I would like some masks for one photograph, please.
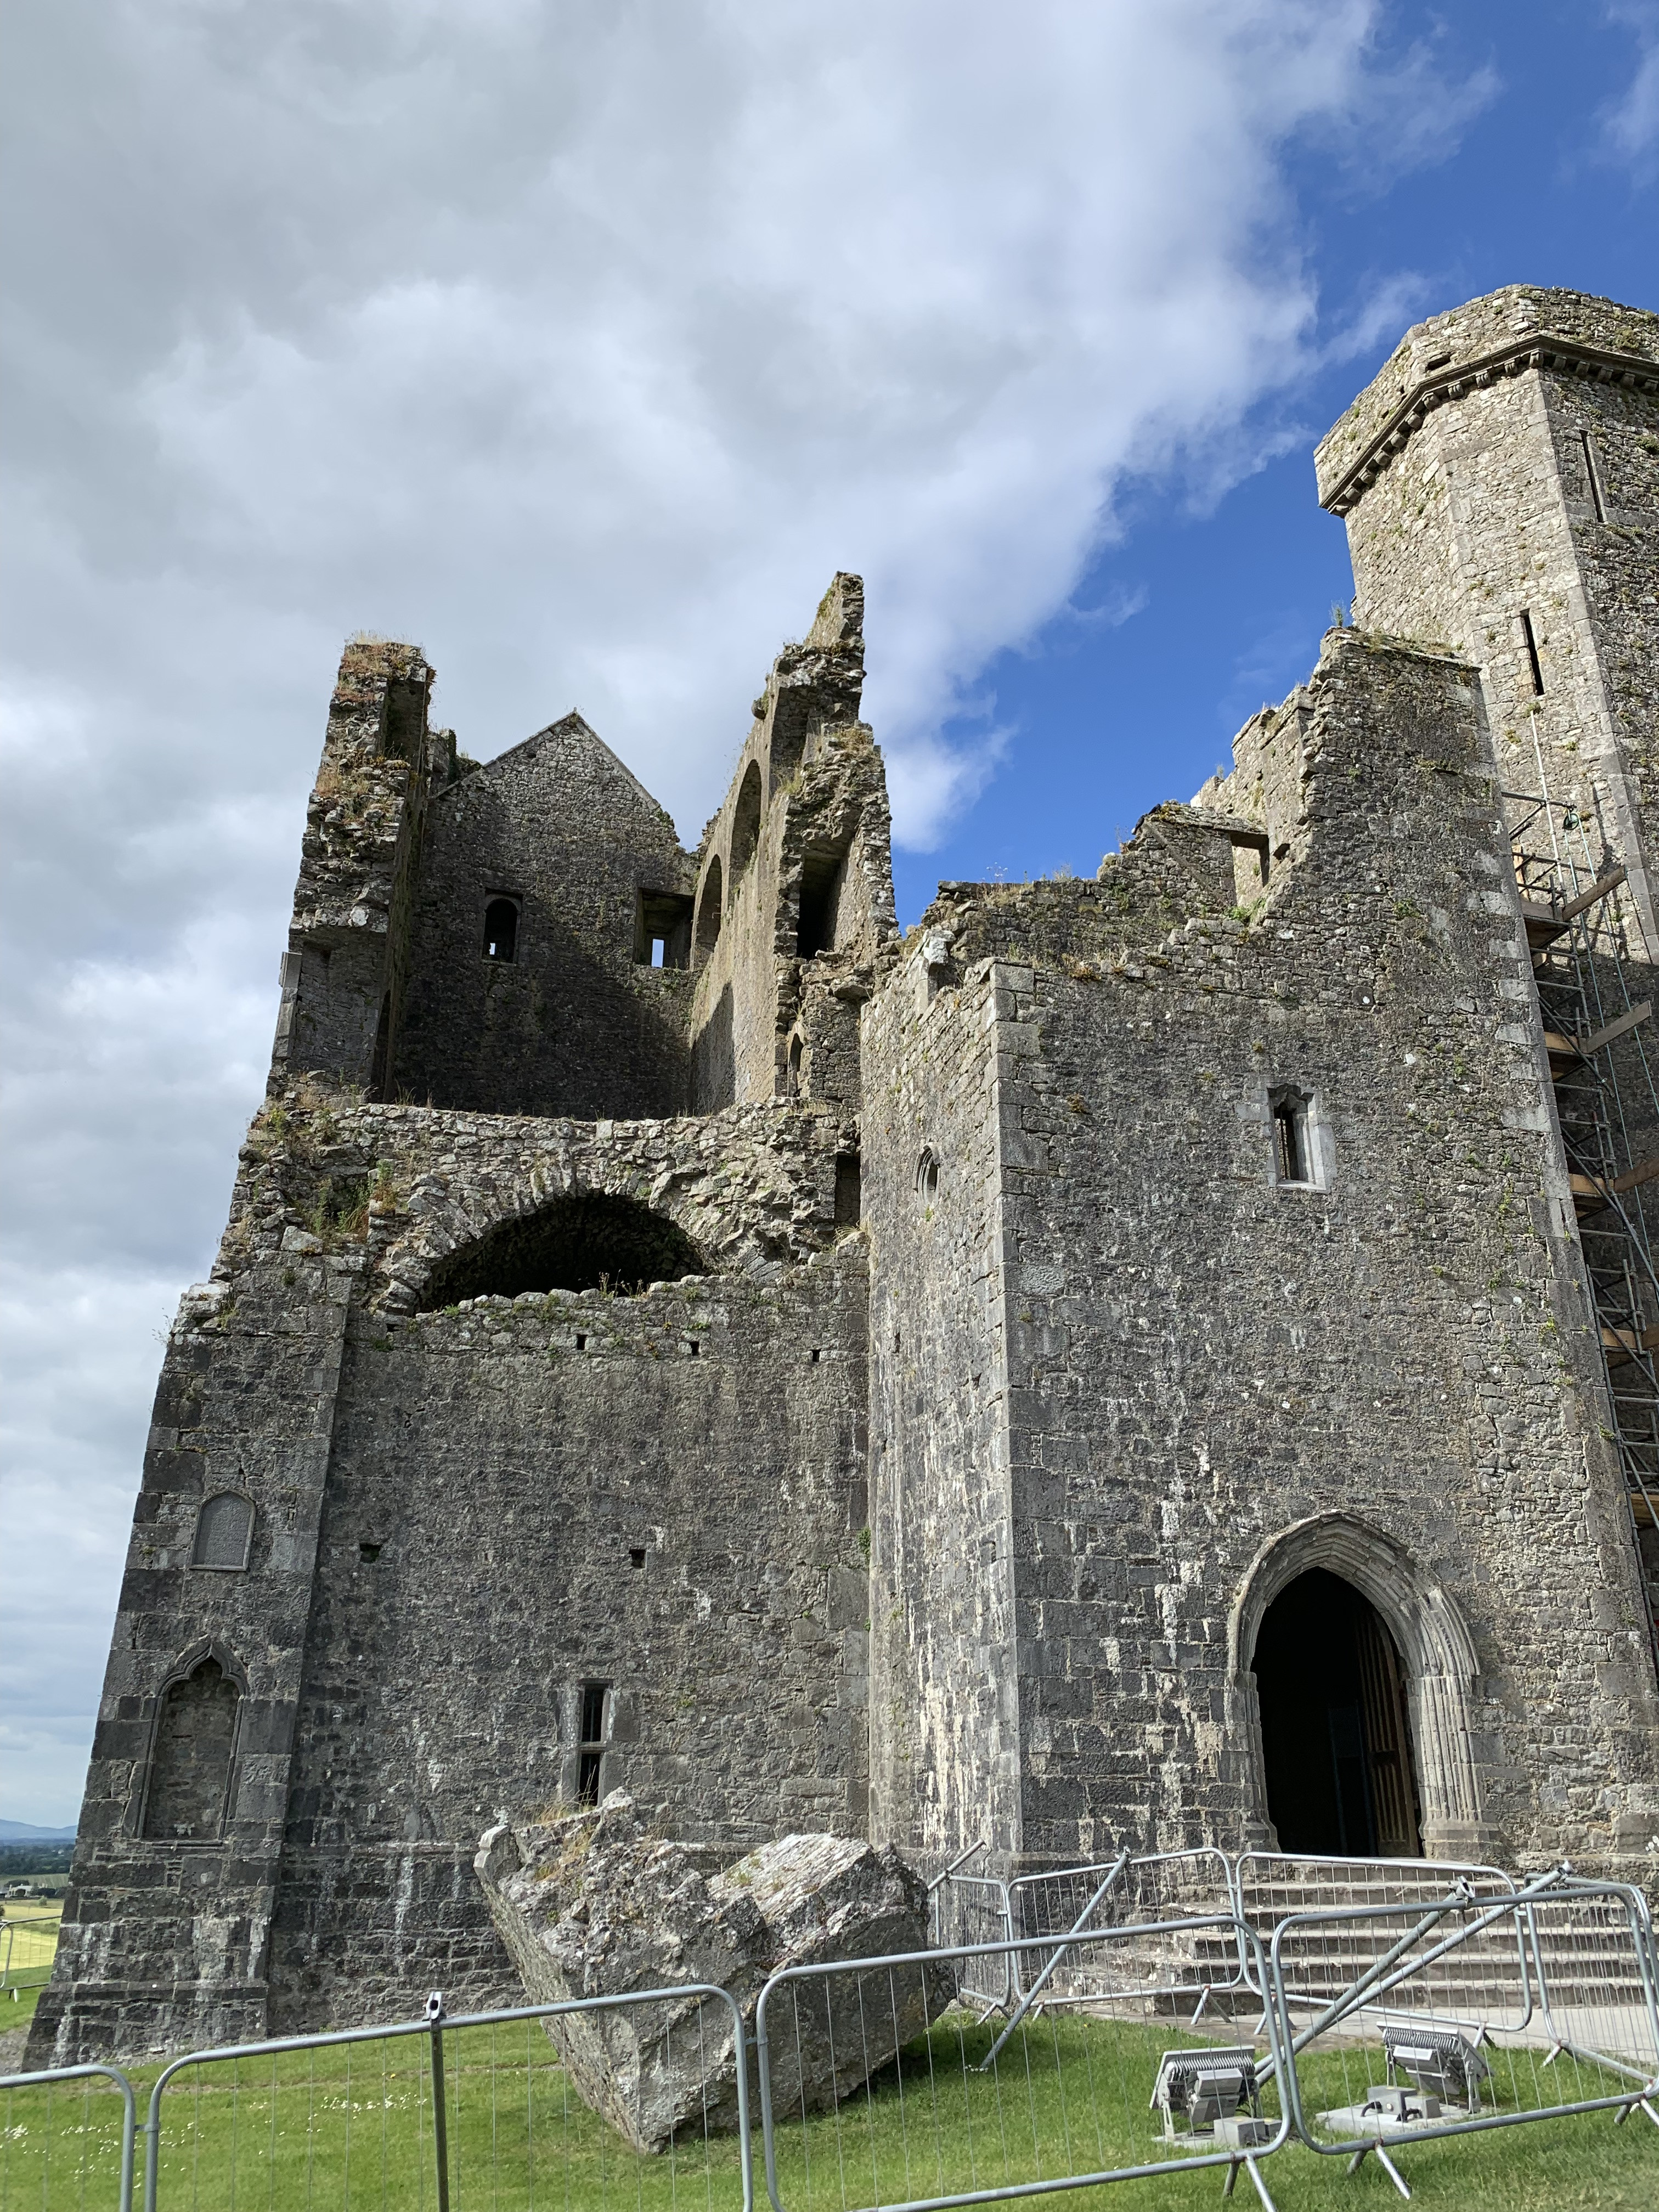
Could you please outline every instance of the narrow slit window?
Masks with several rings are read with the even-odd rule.
[[[1314,1182],[1310,1124],[1310,1102],[1304,1095],[1290,1090],[1273,1093],[1271,1103],[1276,1180],[1279,1184],[1310,1185]]]
[[[605,1744],[605,1725],[610,1692],[607,1685],[591,1683],[580,1686],[580,1737],[578,1763],[578,1802],[584,1806],[597,1806],[599,1801],[600,1774]]]
[[[1600,524],[1607,521],[1605,500],[1596,455],[1590,433],[1583,429],[1580,434],[1589,495],[1595,519]]]
[[[1542,696],[1545,690],[1541,665],[1533,623],[1529,611],[1523,609],[1520,616],[1521,626],[1528,655],[1534,692],[1535,696]]]
[[[929,1148],[924,1148],[919,1158],[915,1176],[915,1188],[918,1197],[924,1210],[931,1210],[937,1200],[939,1183],[939,1166],[936,1157]]]
[[[519,916],[518,902],[510,897],[496,896],[487,902],[484,916],[483,955],[486,959],[506,964],[515,962]]]

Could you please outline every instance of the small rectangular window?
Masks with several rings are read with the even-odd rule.
[[[610,1692],[608,1685],[591,1683],[580,1686],[580,1735],[578,1765],[578,1803],[592,1807],[599,1802],[600,1771],[604,1753]]]
[[[690,964],[693,900],[687,896],[641,888],[637,896],[634,954],[637,963],[659,969],[684,969]]]
[[[1533,690],[1535,696],[1542,696],[1545,690],[1541,665],[1530,611],[1524,609],[1521,611],[1520,622],[1528,660]]]
[[[1310,1102],[1305,1094],[1285,1088],[1271,1093],[1270,1103],[1274,1151],[1275,1180],[1280,1184],[1308,1186],[1315,1182],[1311,1142]]]

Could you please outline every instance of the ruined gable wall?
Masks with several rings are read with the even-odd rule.
[[[824,596],[805,641],[786,647],[774,661],[724,803],[705,832],[698,856],[697,973],[691,1009],[694,1102],[699,1110],[782,1096],[822,1100],[852,1111],[858,1103],[857,1016],[882,951],[896,939],[884,771],[869,731],[857,722],[863,665],[861,581],[839,574]],[[801,959],[802,898],[813,902],[826,933],[823,957]]]
[[[675,1114],[689,1103],[690,1066],[684,1026],[690,979],[684,969],[653,969],[635,959],[641,890],[690,894],[692,872],[670,819],[579,718],[574,714],[441,791],[431,807],[416,899],[410,986],[396,1056],[392,1089],[414,1101],[489,1112],[631,1117]],[[494,892],[521,901],[514,961],[484,957],[484,908]]]
[[[1599,1416],[1598,1380],[1476,685],[1467,671],[1334,632],[1312,686],[1304,826],[1256,920],[1191,919],[1143,962],[999,966],[1003,1099],[1010,1468],[1015,1532],[1024,1850],[1068,1857],[1123,1837],[1149,1846],[1244,1840],[1263,1824],[1246,1653],[1228,1652],[1246,1579],[1263,1549],[1301,1522],[1340,1513],[1374,1533],[1413,1593],[1391,1626],[1404,1645],[1443,1595],[1474,1641],[1465,1734],[1446,1721],[1441,1677],[1419,1681],[1414,1717],[1430,1850],[1534,1858],[1639,1847],[1659,1803],[1653,1691],[1626,1509]],[[1279,1080],[1310,1085],[1331,1187],[1315,1193],[1273,1187],[1267,1090]]]

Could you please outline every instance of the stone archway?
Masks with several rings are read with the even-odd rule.
[[[1350,1515],[1329,1512],[1295,1524],[1262,1547],[1243,1577],[1228,1625],[1229,1732],[1245,1753],[1248,1824],[1265,1841],[1269,1829],[1261,1720],[1253,1662],[1257,1639],[1269,1606],[1294,1582],[1310,1571],[1322,1570],[1354,1587],[1378,1613],[1399,1653],[1420,1796],[1423,1847],[1428,1857],[1478,1860],[1491,1845],[1482,1817],[1471,1741],[1471,1704],[1478,1666],[1469,1632],[1449,1593],[1420,1570],[1395,1540]]]

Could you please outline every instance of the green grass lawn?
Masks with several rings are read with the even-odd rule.
[[[1011,2041],[991,2074],[975,2070],[993,2034],[948,2018],[836,2112],[780,2124],[779,2191],[787,2212],[821,2212],[1076,2174],[1168,2155],[1147,2104],[1160,2051],[1188,2040],[1178,2030],[1071,2018],[1040,2021]],[[436,2205],[429,2078],[424,2038],[185,2070],[165,2095],[158,2207],[201,2212],[356,2212]],[[656,2158],[640,2158],[574,2097],[544,2033],[532,2023],[448,2035],[451,2204],[458,2211],[678,2212],[740,2204],[738,2147],[732,2136],[694,2140]],[[1474,2212],[1577,2207],[1648,2212],[1659,2203],[1659,2130],[1640,2115],[1620,2128],[1606,2113],[1398,2149],[1418,2205]],[[120,2105],[112,2091],[70,2087],[0,2094],[0,2210],[114,2204]],[[1294,2142],[1267,2160],[1262,2173],[1282,2212],[1326,2205],[1392,2206],[1401,2202],[1373,2160],[1351,2179],[1343,2158],[1318,2158]],[[1223,2170],[1212,2169],[1066,2193],[1060,2202],[1160,2212],[1219,2203]],[[1346,2101],[1368,2069],[1352,2051],[1313,2060],[1303,2076],[1308,2109]],[[1500,2110],[1534,2094],[1530,2056],[1494,2083]],[[1601,2084],[1583,2074],[1556,2094],[1595,2094]],[[757,2192],[765,2203],[757,2129]],[[156,2069],[133,2075],[147,2094]]]

